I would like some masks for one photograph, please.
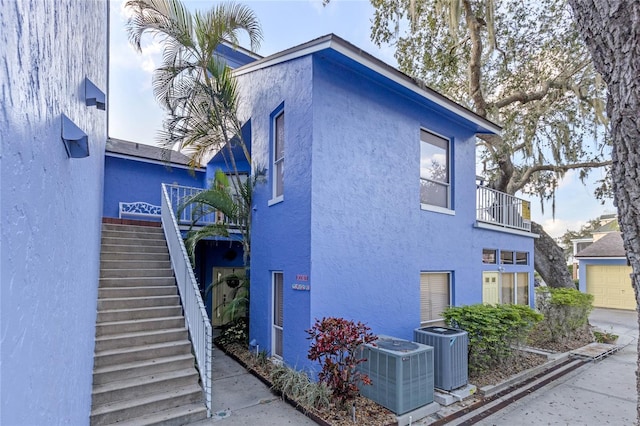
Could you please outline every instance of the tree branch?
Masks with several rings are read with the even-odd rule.
[[[488,109],[500,109],[517,102],[524,104],[535,101],[544,99],[552,89],[567,91],[573,91],[571,84],[571,80],[564,78],[563,79],[557,78],[543,82],[540,89],[532,92],[518,91],[498,101],[486,104]],[[580,100],[591,105],[592,100],[586,96],[580,94],[576,94]]]
[[[591,168],[607,166],[612,164],[612,160],[605,160],[603,161],[591,161],[579,163],[560,165],[554,165],[548,164],[532,166],[528,168],[518,181],[513,184],[512,189],[514,193],[523,188],[529,181],[532,175],[537,172],[547,171],[565,172],[574,169]]]
[[[481,25],[478,20],[474,15],[470,2],[466,0],[463,2],[465,13],[465,19],[469,33],[469,38],[471,41],[471,49],[469,61],[469,93],[475,105],[475,112],[482,117],[486,117],[487,113],[486,101],[482,92],[481,80],[482,76],[481,62],[483,46],[480,33]]]

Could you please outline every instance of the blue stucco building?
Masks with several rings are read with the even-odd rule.
[[[375,333],[410,339],[414,328],[439,322],[443,306],[479,303],[531,303],[534,235],[529,232],[527,204],[507,208],[494,192],[483,205],[478,199],[475,171],[475,135],[497,133],[501,129],[332,34],[236,69],[241,94],[241,119],[251,124],[252,162],[268,170],[268,184],[256,187],[253,206],[250,337],[273,355],[298,368],[311,367],[306,357],[309,344],[305,330],[321,317],[336,316],[367,323]],[[503,227],[505,217],[520,224],[514,227]]]
[[[67,0],[56,1],[24,0],[0,2],[0,38],[2,46],[0,57],[0,118],[1,231],[0,362],[1,391],[0,425],[19,425],[88,424],[91,402],[93,359],[99,268],[104,156],[107,127],[104,93],[107,88],[107,2],[96,0],[77,1]],[[80,130],[75,137],[88,148],[88,158],[70,158],[63,142],[63,115]],[[97,92],[88,96],[87,79],[95,85]],[[99,99],[90,97],[98,93]]]
[[[251,152],[253,165],[247,163],[238,145],[233,149],[241,174],[266,169],[267,180],[255,188],[252,216],[250,339],[273,355],[298,368],[312,367],[306,357],[309,343],[305,332],[317,318],[337,316],[367,323],[375,333],[410,339],[414,328],[442,323],[441,313],[445,306],[479,303],[533,303],[533,243],[527,202],[479,186],[475,172],[475,135],[500,133],[498,127],[332,34],[268,57],[248,59],[234,71],[238,80],[243,138]],[[126,199],[156,203],[161,182],[205,188],[217,169],[228,167],[220,153],[189,177],[175,161],[171,171],[158,162],[150,172],[145,165],[116,168],[108,144],[105,180],[105,216],[114,216],[116,202]],[[222,274],[241,270],[242,248],[238,240],[214,239],[199,243],[196,271],[202,289]],[[124,176],[143,172],[151,188],[111,187]],[[204,301],[215,325],[221,325],[214,308],[224,303],[226,294],[208,294]]]
[[[331,34],[266,58],[224,47],[219,52],[235,70],[239,85],[244,138],[250,147],[254,164],[240,161],[240,171],[248,174],[257,169],[267,170],[267,181],[256,188],[253,207],[250,338],[271,354],[298,368],[312,367],[306,357],[309,343],[305,332],[318,317],[337,316],[367,323],[375,333],[409,339],[415,327],[439,323],[444,306],[484,302],[532,304],[533,234],[529,233],[527,204],[477,185],[475,173],[475,134],[500,132],[500,128]],[[107,88],[107,3],[98,0],[47,2],[28,0],[1,3],[0,35],[7,49],[2,53],[0,114],[2,203],[1,213],[1,424],[87,424],[89,419],[102,219],[120,220],[119,203],[140,201],[159,206],[161,183],[204,189],[223,160],[215,155],[206,166],[190,170],[182,156],[176,155],[169,164],[156,151],[130,143],[108,139],[106,112],[86,97],[87,78],[102,92]],[[203,241],[198,249],[196,272],[204,286],[217,274],[242,269],[242,244],[235,238]],[[88,157],[72,159],[61,138],[64,114],[84,136]],[[214,306],[221,301],[207,300],[214,325],[219,325]]]

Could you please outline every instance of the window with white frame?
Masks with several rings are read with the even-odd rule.
[[[285,136],[284,128],[285,118],[284,111],[280,111],[273,118],[273,133],[272,137],[273,145],[272,149],[273,153],[272,162],[272,177],[273,185],[272,192],[273,199],[278,200],[282,198],[284,193],[284,156]]]
[[[273,309],[272,314],[272,355],[277,357],[282,358],[283,354],[283,321],[284,317],[283,302],[283,295],[284,285],[283,272],[273,272],[272,277],[273,296],[272,305]]]
[[[447,209],[451,209],[450,194],[450,186],[451,182],[450,173],[450,144],[448,140],[427,131],[421,129],[420,158],[420,198],[421,204],[435,206]]]
[[[421,325],[444,325],[442,313],[451,304],[450,295],[450,290],[451,274],[447,272],[423,272],[420,276],[420,317]]]

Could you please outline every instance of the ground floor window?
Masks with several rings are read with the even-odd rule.
[[[420,287],[421,325],[444,325],[442,313],[451,303],[450,295],[451,275],[449,272],[422,272],[420,279]]]
[[[483,285],[482,292],[484,304],[512,304],[529,305],[529,273],[524,273],[484,271],[483,274]]]
[[[277,357],[282,358],[283,354],[283,280],[283,272],[273,272],[272,277],[273,294],[272,333],[272,355]]]

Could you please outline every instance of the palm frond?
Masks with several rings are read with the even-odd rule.
[[[192,265],[195,265],[195,250],[198,242],[205,238],[214,237],[228,237],[229,235],[226,225],[220,224],[210,224],[195,231],[190,231],[185,240],[185,247],[192,263]]]
[[[152,36],[160,36],[177,40],[185,47],[195,47],[192,37],[193,30],[191,14],[179,0],[130,0],[125,3],[125,8],[129,9],[132,14],[127,23],[126,27],[129,37],[130,42],[137,51],[141,52],[141,43],[142,37],[145,32],[149,32]]]

